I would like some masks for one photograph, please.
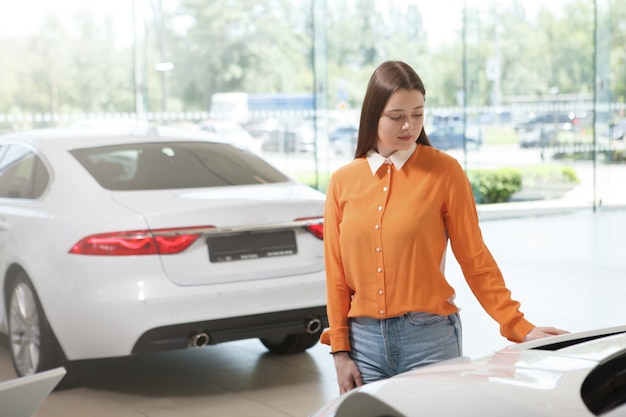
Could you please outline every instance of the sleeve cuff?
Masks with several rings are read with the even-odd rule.
[[[347,326],[327,330],[322,334],[320,339],[321,343],[331,346],[331,352],[344,351],[350,351],[349,329]]]
[[[522,319],[513,326],[511,327],[501,327],[501,334],[505,337],[510,341],[517,343],[521,343],[529,332],[536,326],[524,319]]]

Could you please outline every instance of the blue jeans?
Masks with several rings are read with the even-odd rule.
[[[462,331],[460,318],[458,313],[446,316],[420,312],[406,314],[398,317],[379,320],[365,317],[353,318],[349,320],[351,347],[350,357],[357,363],[364,384],[386,378],[422,366],[462,356]]]

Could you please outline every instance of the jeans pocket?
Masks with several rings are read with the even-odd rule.
[[[412,312],[405,315],[408,322],[414,325],[419,326],[425,326],[440,323],[449,319],[447,318],[449,317],[436,314],[423,312]]]

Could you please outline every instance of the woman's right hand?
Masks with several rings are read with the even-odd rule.
[[[343,394],[363,384],[360,373],[356,364],[349,356],[348,352],[337,352],[332,354],[334,361],[336,370],[340,393]]]

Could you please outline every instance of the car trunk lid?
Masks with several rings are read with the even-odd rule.
[[[312,223],[320,223],[323,212],[323,194],[303,185],[291,183],[181,190],[119,191],[113,192],[113,199],[139,213],[144,219],[151,230],[194,228],[202,236],[191,246],[181,253],[160,256],[162,265],[169,279],[180,285],[199,285],[254,280],[318,272],[323,269],[323,248],[320,240],[307,230],[306,226]]]

